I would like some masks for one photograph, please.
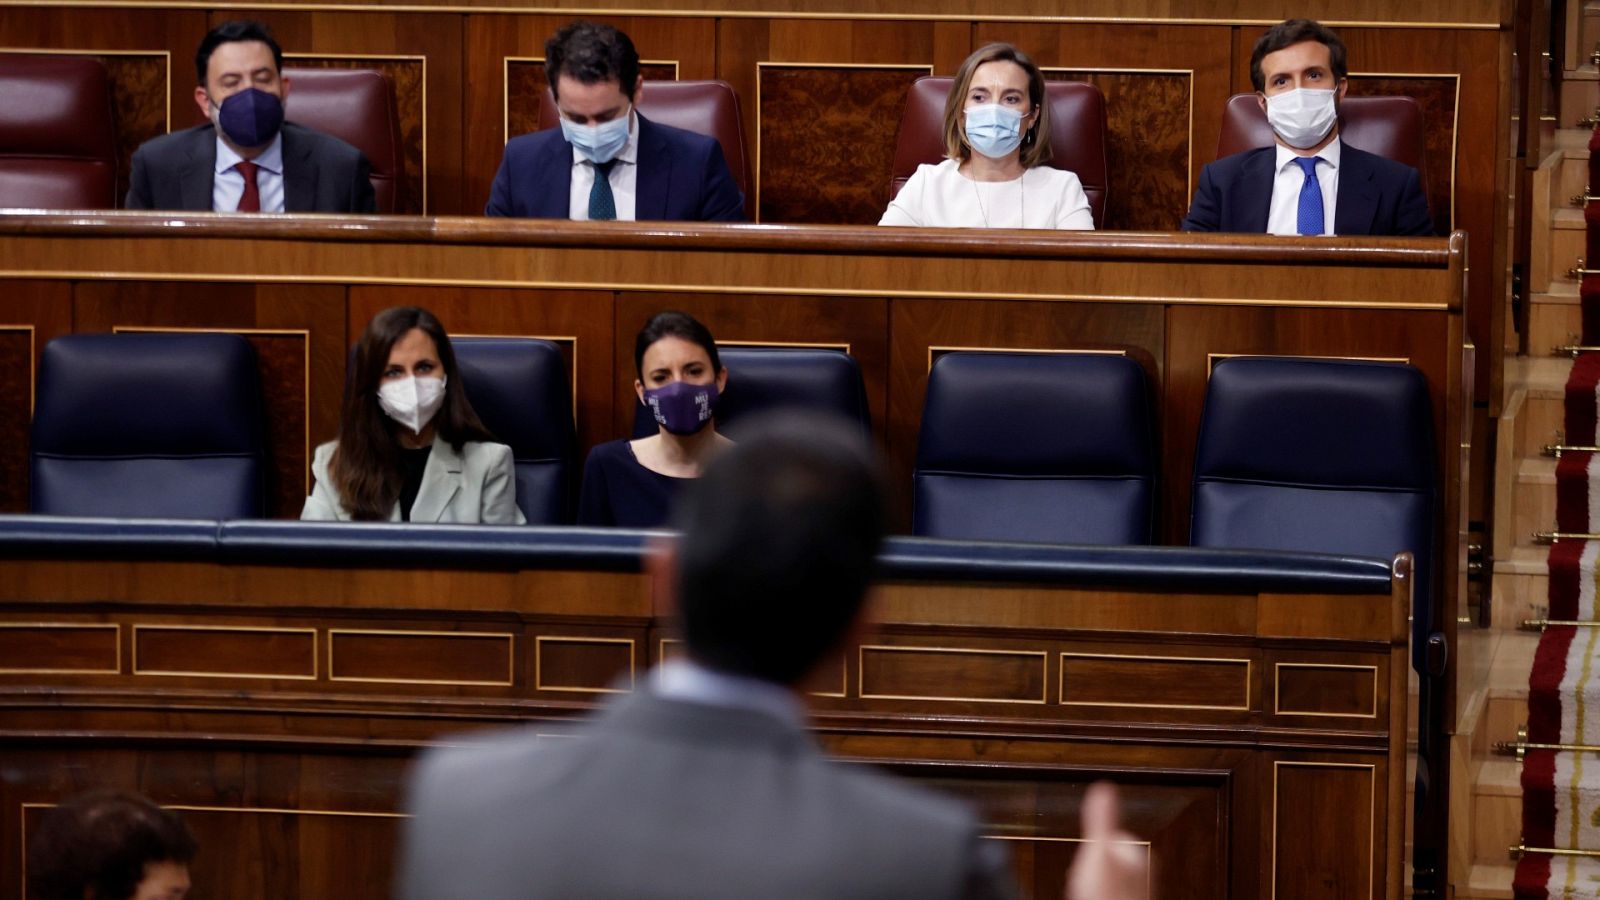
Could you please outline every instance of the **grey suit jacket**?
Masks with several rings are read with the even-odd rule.
[[[370,179],[370,164],[361,152],[346,142],[288,121],[282,126],[285,212],[374,213],[375,199]],[[207,124],[157,137],[139,146],[133,157],[125,208],[208,212],[212,210],[214,168],[216,163],[216,138],[214,126]]]
[[[516,502],[516,482],[513,456],[508,445],[491,442],[465,442],[460,453],[436,434],[410,518],[411,523],[525,524],[526,520]],[[327,442],[316,449],[312,465],[314,484],[301,513],[301,520],[346,521],[350,519],[329,476],[328,466],[338,442]],[[397,502],[390,514],[390,521],[401,521],[400,507]]]
[[[1014,896],[1005,853],[993,842],[981,841],[973,814],[958,802],[922,791],[860,766],[827,760],[804,731],[767,713],[665,699],[642,691],[611,704],[574,737],[539,738],[527,731],[510,732],[426,755],[413,775],[397,896],[410,900],[525,900],[529,898],[757,898],[761,900],[896,900]]]

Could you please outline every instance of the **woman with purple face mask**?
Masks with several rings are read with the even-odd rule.
[[[585,465],[577,519],[580,525],[639,527],[659,527],[668,522],[672,500],[686,480],[698,477],[710,459],[733,442],[716,432],[714,416],[717,402],[727,383],[727,370],[722,367],[711,332],[701,323],[683,312],[667,311],[653,316],[636,337],[635,358],[637,377],[634,387],[640,403],[650,408],[658,425],[657,434],[634,440],[618,440],[595,446]]]

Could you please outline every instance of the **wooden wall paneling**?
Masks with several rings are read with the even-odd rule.
[[[890,355],[885,443],[892,470],[909,499],[910,474],[913,469],[927,379],[933,356],[942,349],[1126,350],[1146,368],[1154,410],[1167,366],[1162,308],[1152,304],[1122,304],[924,300],[896,299],[890,302]],[[910,499],[900,509],[899,527],[910,529]]]
[[[464,17],[465,75],[469,89],[464,101],[466,126],[464,214],[481,215],[508,138],[535,129],[543,84],[542,64],[545,42],[559,29],[580,16],[475,14]],[[669,62],[674,65],[676,78],[691,80],[716,78],[716,38],[714,22],[710,18],[603,16],[584,15],[588,19],[615,26],[629,35],[643,60],[652,61],[644,70],[645,78],[660,78]],[[755,96],[741,93],[740,100],[747,118]]]
[[[285,65],[379,67],[394,79],[400,116],[406,177],[401,198],[404,212],[422,211],[438,215],[480,214],[482,201],[475,206],[462,174],[462,146],[467,139],[462,112],[464,99],[462,16],[433,13],[344,13],[222,9],[210,14],[211,25],[236,18],[254,18],[270,26],[286,54],[298,55]]]
[[[1361,900],[1382,895],[1387,880],[1388,842],[1384,836],[1388,818],[1387,794],[1388,760],[1377,756],[1353,759],[1271,755],[1261,760],[1266,784],[1262,868],[1267,888],[1274,897],[1316,896],[1344,900]]]
[[[1427,336],[1442,332],[1441,313],[1422,311],[1385,311],[1378,322],[1374,311],[1171,306],[1166,312],[1166,376],[1162,403],[1164,540],[1168,543],[1187,544],[1193,459],[1210,366],[1219,355],[1291,355],[1404,359],[1426,374],[1440,452],[1437,463],[1440,474],[1451,471],[1445,456],[1457,453],[1447,400],[1451,368],[1444,342]],[[1453,524],[1440,535],[1455,533]]]
[[[75,285],[73,302],[76,332],[193,330],[239,333],[249,339],[257,355],[267,417],[267,435],[269,456],[268,515],[283,518],[297,518],[310,487],[309,463],[312,441],[310,404],[327,404],[328,388],[316,380],[329,376],[327,339],[320,334],[342,332],[342,288],[330,285],[260,286],[249,284],[134,282],[80,282]],[[316,421],[328,421],[327,406]]]
[[[1227,28],[1172,25],[1048,25],[996,22],[978,24],[974,38],[977,45],[998,41],[1012,42],[1030,54],[1039,65],[1053,70],[1049,76],[1089,81],[1100,87],[1107,100],[1107,148],[1111,182],[1105,225],[1106,229],[1176,230],[1187,210],[1201,165],[1209,161],[1220,130],[1222,107],[1229,93],[1230,32]]]
[[[886,206],[896,135],[909,83],[933,71],[938,53],[944,62],[960,44],[959,36],[928,22],[848,20],[723,19],[718,22],[718,77],[733,83],[748,111],[747,146],[754,147],[758,220],[766,222],[806,222],[836,224],[874,224]]]
[[[636,333],[652,315],[666,309],[682,309],[706,324],[720,345],[746,343],[811,344],[832,347],[844,345],[860,367],[875,431],[882,436],[887,413],[888,343],[888,302],[880,299],[770,296],[752,297],[718,294],[627,293],[619,295],[614,356],[615,410],[612,426],[615,438],[631,435],[636,403],[632,386],[636,377],[633,356]]]
[[[26,513],[29,507],[28,456],[30,426],[37,381],[38,362],[46,342],[72,330],[71,283],[64,281],[0,280],[0,513]]]
[[[580,452],[598,442],[610,439],[615,393],[613,383],[613,296],[610,292],[355,286],[350,289],[347,347],[359,339],[371,317],[386,307],[401,305],[420,305],[437,315],[449,333],[467,335],[498,335],[549,338],[568,354],[575,369],[575,407]]]

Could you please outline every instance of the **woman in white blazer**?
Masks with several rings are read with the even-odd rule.
[[[494,441],[471,407],[456,369],[455,357],[445,330],[434,315],[419,307],[395,307],[380,312],[370,322],[357,347],[354,370],[346,385],[338,439],[317,447],[312,465],[315,484],[300,517],[305,520],[349,520],[479,524],[522,524],[526,520],[517,505],[511,448]]]

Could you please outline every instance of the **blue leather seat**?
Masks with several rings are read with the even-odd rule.
[[[572,489],[576,441],[571,386],[565,360],[556,344],[544,340],[508,337],[458,337],[451,340],[468,398],[481,420],[497,440],[512,447],[517,481],[517,502],[530,524],[562,524],[572,522]]]
[[[918,535],[959,539],[1086,544],[1141,544],[1151,542],[1155,460],[1146,378],[1138,362],[1121,355],[981,352],[952,352],[940,356],[930,371],[914,474],[913,532]]]
[[[42,352],[30,449],[31,509],[36,513],[101,517],[246,518],[262,516],[265,463],[264,415],[255,353],[247,341],[236,334],[73,334],[52,340]]]
[[[717,403],[716,422],[719,431],[737,440],[741,420],[750,420],[755,413],[790,407],[832,412],[859,423],[864,432],[870,431],[870,415],[860,369],[853,357],[840,350],[809,348],[765,347],[718,347],[721,364],[729,371],[728,387]],[[636,402],[633,436],[637,438],[657,433],[658,426],[648,408]]]

